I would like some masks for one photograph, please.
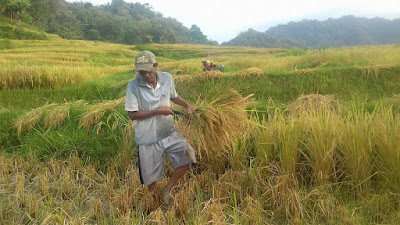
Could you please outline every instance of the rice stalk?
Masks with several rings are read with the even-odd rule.
[[[312,113],[306,118],[304,123],[306,130],[304,138],[304,146],[305,150],[304,155],[307,159],[308,163],[313,170],[313,180],[318,185],[326,184],[330,178],[336,178],[335,165],[335,161],[334,156],[340,140],[341,133],[338,129],[338,123],[336,117],[333,116],[329,110],[317,113]]]
[[[25,194],[26,196],[25,189],[25,175],[22,173],[17,173],[15,179],[16,180],[15,187],[15,200],[16,204],[20,207],[24,207],[25,205]]]
[[[376,115],[374,119],[373,130],[373,139],[375,144],[376,152],[376,159],[377,169],[379,173],[381,178],[392,191],[396,193],[400,193],[400,119],[399,115],[394,114],[392,108],[387,109],[383,109]]]
[[[44,119],[44,123],[45,129],[49,129],[54,128],[62,124],[66,118],[69,119],[69,114],[71,106],[79,105],[84,104],[83,100],[77,100],[79,101],[72,102],[68,102],[55,106],[48,110],[47,115]]]
[[[88,106],[86,112],[82,114],[79,123],[79,127],[83,127],[84,129],[89,130],[92,126],[100,121],[104,116],[107,111],[110,111],[124,104],[125,102],[125,96],[121,98],[114,100],[108,100],[95,104]]]
[[[187,117],[183,117],[178,127],[183,135],[188,139],[190,143],[194,145],[200,158],[206,156],[209,158],[224,155],[229,151],[232,151],[236,139],[249,125],[246,112],[246,107],[249,103],[249,98],[253,96],[242,97],[236,90],[231,90],[220,97],[215,97],[209,102],[198,100],[193,112]]]
[[[51,103],[53,104],[47,104],[43,106],[37,108],[31,111],[26,114],[19,117],[14,120],[13,122],[19,136],[24,132],[29,131],[40,122],[42,117],[46,111],[50,108],[55,106],[57,104]]]
[[[89,201],[90,207],[92,209],[90,209],[92,216],[95,220],[101,220],[104,216],[104,207],[100,199],[95,198],[91,198]]]
[[[340,151],[343,156],[342,162],[344,166],[344,171],[348,181],[352,182],[358,193],[368,191],[370,182],[368,180],[372,173],[373,164],[372,155],[373,150],[372,135],[372,125],[373,117],[368,114],[360,112],[356,112],[346,119],[341,126],[341,128],[343,135],[341,141]]]
[[[277,115],[278,129],[277,139],[275,139],[275,145],[277,149],[277,153],[279,160],[280,165],[282,170],[283,170],[284,174],[295,174],[297,171],[297,165],[299,158],[300,154],[299,147],[302,131],[302,118],[286,118],[281,114]]]

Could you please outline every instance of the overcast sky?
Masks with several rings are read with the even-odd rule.
[[[325,20],[329,18],[338,18],[342,16],[351,14],[356,16],[369,18],[380,17],[388,19],[400,18],[400,0],[291,0],[270,1],[266,0],[243,0],[239,1],[235,0],[123,0],[129,2],[149,3],[155,11],[162,13],[166,17],[171,17],[175,18],[185,26],[190,28],[192,24],[196,24],[208,38],[219,42],[228,41],[238,35],[241,31],[245,31],[249,28],[261,31],[265,31],[270,27],[287,23],[291,21],[299,21],[303,19],[310,19]],[[89,2],[95,5],[105,4],[112,0],[82,0],[82,2]],[[78,0],[66,0],[72,2]]]

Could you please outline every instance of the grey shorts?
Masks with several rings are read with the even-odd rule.
[[[188,144],[186,140],[179,132],[176,131],[167,137],[155,143],[147,145],[139,145],[139,171],[142,184],[149,185],[154,182],[163,179],[163,154],[165,153],[173,165],[175,169],[183,166],[190,165],[196,162],[195,153],[193,148]]]

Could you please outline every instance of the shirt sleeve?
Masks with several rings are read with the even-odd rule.
[[[132,82],[131,82],[128,84],[126,96],[125,109],[126,111],[130,111],[132,112],[137,111],[139,110],[138,103],[138,99],[136,95],[135,95],[133,91]]]
[[[173,78],[172,80],[172,75],[171,78],[171,83],[170,92],[170,96],[171,100],[173,98],[177,98],[178,96],[178,95],[175,88]]]

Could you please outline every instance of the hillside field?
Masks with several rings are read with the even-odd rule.
[[[46,40],[20,40],[0,39],[0,221],[6,224],[396,224],[400,217],[400,45],[390,45],[329,49],[323,50],[250,48],[175,44],[123,45],[91,41],[72,41],[53,37]],[[152,50],[156,55],[160,70],[172,73],[178,94],[194,106],[215,117],[214,124],[198,127],[197,132],[188,131],[184,117],[176,116],[176,126],[188,139],[197,151],[198,163],[173,190],[173,207],[155,205],[152,209],[147,208],[150,199],[146,188],[140,184],[137,163],[137,147],[134,141],[133,125],[124,109],[126,87],[129,81],[135,78],[133,67],[135,54],[143,50]],[[204,59],[225,67],[223,71],[202,71]],[[168,177],[172,172],[172,166],[168,162],[163,170]],[[165,178],[159,185],[167,184]]]

